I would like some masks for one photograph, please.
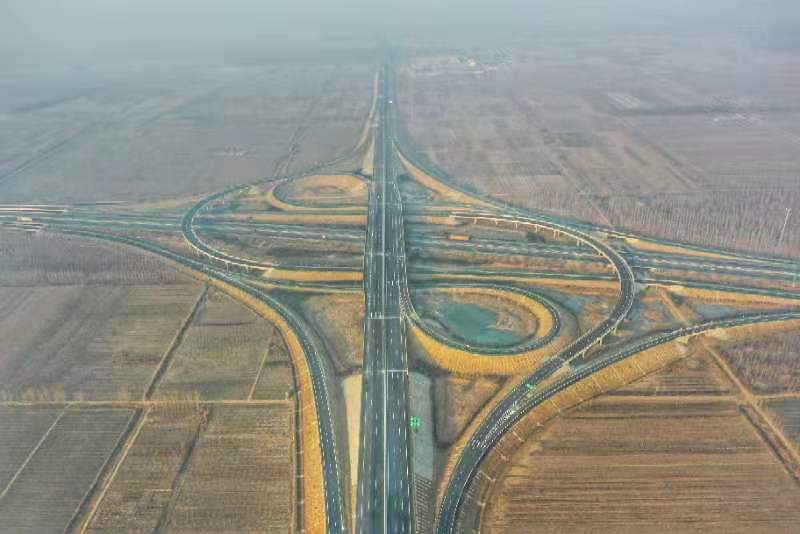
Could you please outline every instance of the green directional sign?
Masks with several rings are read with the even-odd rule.
[[[409,421],[409,425],[412,430],[417,431],[421,428],[421,421],[419,417],[417,416],[412,416]]]
[[[527,383],[526,382],[525,386],[528,391],[532,391],[533,390],[535,386],[533,384]]]

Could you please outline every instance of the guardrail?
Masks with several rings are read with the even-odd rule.
[[[532,409],[563,390],[601,370],[645,350],[684,337],[690,337],[713,330],[761,323],[800,320],[800,311],[783,311],[779,312],[740,315],[724,319],[719,319],[652,335],[631,345],[610,352],[606,355],[575,367],[571,373],[542,390],[531,394],[539,383],[553,373],[534,373],[509,393],[488,415],[462,451],[448,484],[437,517],[437,534],[453,534],[465,494],[481,463],[502,437],[529,413]]]
[[[304,323],[284,304],[265,293],[203,263],[180,255],[166,248],[138,239],[79,229],[61,228],[57,230],[64,233],[107,240],[139,248],[166,258],[205,275],[223,282],[264,303],[282,318],[297,336],[309,370],[317,419],[323,475],[326,513],[325,528],[329,533],[343,534],[346,530],[345,510],[342,494],[343,483],[339,474],[335,434],[322,352]]]
[[[208,196],[197,203],[188,210],[181,222],[181,230],[188,244],[201,255],[223,264],[227,269],[233,266],[247,272],[254,270],[265,274],[274,279],[317,281],[324,278],[323,273],[328,273],[328,279],[335,281],[360,281],[362,275],[361,270],[338,267],[326,267],[315,265],[291,266],[257,261],[232,255],[214,248],[203,241],[198,235],[195,228],[195,219],[198,213],[206,208],[213,202],[227,195],[250,187],[255,184],[247,184],[226,189]]]
[[[467,290],[472,289],[487,289],[499,292],[513,293],[533,301],[545,308],[553,319],[553,326],[542,336],[533,338],[511,346],[493,346],[477,344],[468,344],[448,337],[430,328],[414,307],[408,316],[427,334],[441,343],[456,349],[466,351],[479,351],[486,354],[499,355],[513,355],[540,348],[551,342],[561,329],[561,323],[559,315],[554,305],[545,297],[536,293],[515,286],[483,283],[445,283],[427,283],[416,287],[415,289],[462,288]]]

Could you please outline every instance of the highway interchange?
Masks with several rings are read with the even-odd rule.
[[[362,412],[356,522],[356,532],[365,534],[378,533],[406,534],[412,531],[412,517],[410,445],[408,437],[408,362],[401,296],[406,284],[405,258],[402,205],[397,181],[390,113],[386,110],[392,101],[385,78],[390,74],[383,68],[379,93],[373,180],[370,189],[364,270],[365,312],[365,332],[364,367],[362,375]]]
[[[409,366],[406,333],[409,322],[424,324],[414,308],[408,280],[438,275],[471,274],[480,282],[449,281],[453,284],[513,287],[501,280],[504,275],[526,273],[455,266],[439,269],[407,265],[406,247],[433,251],[456,250],[479,256],[524,256],[608,267],[609,274],[584,274],[572,272],[528,273],[531,280],[544,276],[614,281],[619,289],[607,315],[529,373],[513,390],[497,402],[460,452],[436,513],[436,531],[441,534],[455,533],[467,491],[483,461],[505,434],[536,406],[604,368],[663,343],[721,328],[800,319],[798,309],[743,313],[654,333],[586,359],[587,354],[626,321],[642,285],[660,283],[798,299],[799,295],[784,285],[797,280],[800,264],[784,258],[770,258],[673,243],[665,243],[685,250],[681,253],[644,251],[623,244],[637,235],[514,208],[464,189],[459,191],[476,204],[460,206],[445,214],[464,223],[552,233],[576,243],[542,243],[496,238],[459,243],[410,220],[401,191],[399,154],[451,188],[459,189],[440,173],[422,162],[395,129],[394,92],[391,61],[380,69],[373,125],[374,157],[365,227],[243,221],[209,213],[216,203],[262,182],[245,184],[214,193],[191,206],[182,216],[125,212],[118,206],[0,206],[0,225],[36,231],[49,231],[117,242],[153,253],[240,290],[270,307],[286,320],[300,340],[310,374],[318,430],[324,487],[325,531],[333,533],[408,533],[414,531],[414,480],[409,420]],[[336,388],[324,344],[311,326],[291,307],[262,287],[265,282],[288,290],[359,291],[363,286],[365,309],[358,481],[348,481],[339,459],[343,446],[333,405]],[[279,264],[233,254],[208,243],[208,235],[247,234],[296,240],[323,240],[364,243],[363,282],[336,283],[271,280],[268,275],[274,268],[325,273],[338,270],[322,263]],[[188,254],[129,233],[133,232],[179,232],[192,252]],[[785,283],[779,289],[754,286],[737,287],[715,280],[701,280],[709,273]],[[351,519],[346,487],[355,482],[355,512]],[[539,386],[566,368],[567,372],[541,390]],[[694,279],[673,278],[674,271],[693,275]],[[442,339],[469,351],[470,346]]]

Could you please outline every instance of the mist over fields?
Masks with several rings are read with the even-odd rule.
[[[328,100],[346,96],[353,102],[369,99],[369,72],[388,48],[408,57],[483,53],[487,50],[514,50],[523,55],[544,53],[578,73],[577,64],[598,57],[648,69],[670,61],[676,47],[693,57],[726,54],[739,55],[774,49],[776,55],[794,45],[798,8],[786,1],[755,2],[736,0],[642,2],[631,0],[545,0],[368,2],[364,0],[290,2],[247,0],[34,0],[0,4],[0,66],[6,75],[0,79],[0,141],[0,196],[9,201],[111,199],[121,195],[141,198],[208,191],[211,185],[235,183],[270,172],[299,125],[305,109],[329,83],[342,86],[329,92]],[[731,73],[744,83],[757,84],[776,73],[760,59]],[[338,126],[331,124],[314,128],[325,149],[307,151],[306,165],[318,160],[346,136],[331,136]],[[214,157],[231,145],[244,145],[248,155],[235,160]],[[353,129],[361,117],[347,117],[328,108],[333,122]],[[492,92],[502,90],[498,80],[487,79]],[[296,109],[291,118],[275,115],[285,109]]]
[[[6,64],[28,65],[41,62],[110,61],[178,56],[195,60],[210,59],[223,60],[227,55],[276,58],[287,54],[345,48],[354,53],[370,48],[384,36],[391,42],[417,47],[433,44],[448,46],[475,46],[487,41],[503,44],[549,38],[576,38],[631,33],[672,34],[726,31],[759,46],[769,43],[777,47],[797,47],[800,10],[792,0],[747,1],[733,0],[643,2],[636,0],[554,0],[448,1],[373,2],[361,0],[291,2],[287,0],[229,0],[33,0],[25,2],[3,2],[0,6],[0,61]]]
[[[800,505],[800,0],[0,0],[0,532],[291,532],[345,534],[534,534],[550,532],[746,534],[797,531]]]

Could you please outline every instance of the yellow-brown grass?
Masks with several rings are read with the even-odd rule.
[[[539,362],[563,348],[572,338],[577,328],[572,316],[562,309],[557,308],[561,321],[561,328],[553,340],[545,346],[517,353],[504,355],[483,354],[452,347],[440,341],[429,334],[413,321],[411,323],[411,333],[427,354],[432,364],[453,373],[465,375],[510,375],[530,370]],[[555,319],[544,305],[521,294],[510,292],[502,292],[489,288],[469,288],[470,292],[481,292],[494,297],[501,293],[503,298],[509,299],[536,317],[539,325],[539,332],[545,334],[552,329]],[[459,288],[441,288],[450,292],[457,292]]]
[[[555,395],[549,400],[533,409],[502,438],[495,449],[481,466],[481,471],[488,473],[490,477],[495,478],[510,457],[513,451],[541,426],[564,411],[586,400],[636,380],[684,356],[687,348],[676,343],[670,343],[655,347],[622,361],[578,382],[571,387]],[[445,489],[462,449],[492,409],[513,387],[521,382],[522,378],[510,382],[480,412],[451,448],[440,486],[437,503],[440,503]],[[539,391],[559,378],[560,373],[539,386]]]
[[[481,466],[481,470],[488,479],[496,479],[516,449],[543,426],[566,411],[592,398],[640,379],[686,356],[690,351],[684,344],[687,340],[677,340],[651,348],[612,365],[576,383],[569,388],[560,392],[532,410],[506,434]],[[437,502],[441,502],[444,490],[460,453],[481,422],[502,396],[506,394],[514,385],[519,383],[519,379],[510,383],[478,415],[452,448],[444,472]],[[795,328],[800,325],[800,320],[778,322],[729,328],[724,330],[726,338],[736,338],[740,336],[765,335],[772,332]],[[690,346],[705,344],[703,337],[719,335],[718,331],[710,331],[701,335],[698,341],[688,340]],[[492,488],[490,484],[480,488],[478,502],[484,502]],[[562,373],[558,373],[539,385],[540,390],[557,381]]]
[[[277,311],[267,304],[255,298],[242,290],[222,281],[186,267],[179,267],[194,277],[221,290],[245,305],[270,322],[280,331],[288,349],[295,372],[298,388],[298,395],[301,408],[300,413],[300,420],[302,447],[303,497],[304,501],[303,512],[303,522],[306,532],[325,532],[327,520],[324,507],[325,495],[319,428],[311,378],[306,356],[297,333]]]
[[[792,532],[800,516],[800,492],[732,401],[686,400],[679,398],[671,401],[596,399],[553,422],[518,451],[487,496],[481,531],[488,534],[555,532],[640,533],[687,532],[691,533]]]
[[[440,195],[444,198],[451,201],[463,204],[478,206],[489,206],[489,204],[478,198],[460,191],[442,182],[421,169],[400,154],[399,158],[409,174],[412,178],[424,186]]]
[[[800,320],[791,320],[788,321],[746,325],[724,329],[724,334],[720,337],[726,341],[735,341],[766,336],[777,333],[793,330],[800,328]]]
[[[459,224],[457,220],[451,216],[423,215],[413,216],[413,221],[432,225],[453,226],[458,226]]]
[[[686,287],[683,286],[652,284],[656,286],[665,288],[675,294],[685,297],[692,298],[717,303],[740,304],[746,304],[764,306],[774,305],[779,306],[790,306],[795,307],[800,306],[800,298],[797,299],[773,296],[743,293],[737,293],[707,289]]]
[[[266,269],[263,274],[263,277],[278,280],[293,281],[316,282],[324,282],[361,281],[363,278],[363,272],[359,271],[331,271],[283,269],[276,267]]]
[[[652,241],[642,238],[625,238],[626,243],[635,249],[646,251],[659,252],[717,259],[737,259],[736,257],[720,253],[708,252],[678,245],[668,245]]]
[[[440,287],[435,290],[452,295],[455,297],[467,295],[477,295],[485,297],[487,300],[510,301],[512,306],[516,306],[535,317],[538,327],[535,333],[539,335],[546,335],[554,326],[555,322],[555,318],[547,307],[540,302],[525,295],[511,291],[499,291],[495,289],[482,287],[463,288],[457,287]],[[527,334],[534,334],[533,331]]]
[[[363,363],[363,345],[364,296],[362,292],[353,292],[316,295],[303,300],[302,306],[303,312],[309,323],[313,325],[321,336],[329,342],[329,355],[333,357],[338,371],[344,373],[357,371]]]
[[[373,176],[374,170],[374,153],[375,143],[373,138],[370,142],[362,160],[361,167],[361,172],[366,176]]]
[[[231,218],[239,220],[258,222],[270,222],[292,224],[304,224],[333,226],[337,225],[348,226],[365,226],[367,222],[367,213],[361,214],[309,213],[305,212],[268,213],[246,214],[232,214]],[[318,211],[330,211],[321,209]]]
[[[327,211],[350,211],[360,208],[364,209],[367,197],[367,185],[365,181],[353,175],[341,174],[324,174],[303,176],[284,181],[278,182],[270,187],[265,196],[266,202],[273,207],[282,211],[313,210],[323,209]],[[338,192],[329,198],[321,197],[313,190],[320,187],[332,187]],[[325,206],[314,204],[313,200],[337,200],[349,205],[339,206]],[[282,201],[275,192],[279,189],[283,191],[284,195],[290,202]]]
[[[617,292],[620,284],[614,280],[595,280],[591,279],[585,280],[554,278],[547,278],[543,277],[535,279],[536,286],[548,286],[562,289],[565,288],[571,288],[583,292],[587,291],[595,294]],[[526,283],[531,283],[534,279],[530,277],[516,276],[512,274],[492,274],[491,276],[470,274],[438,273],[432,273],[426,276],[432,280],[453,281],[465,280],[474,281],[484,281],[489,280],[501,282]]]
[[[478,410],[492,398],[501,387],[497,380],[482,378],[466,378],[449,376],[436,379],[433,388],[433,394],[436,422],[435,431],[438,442],[448,444],[453,442],[460,435],[467,424],[471,421]]]

